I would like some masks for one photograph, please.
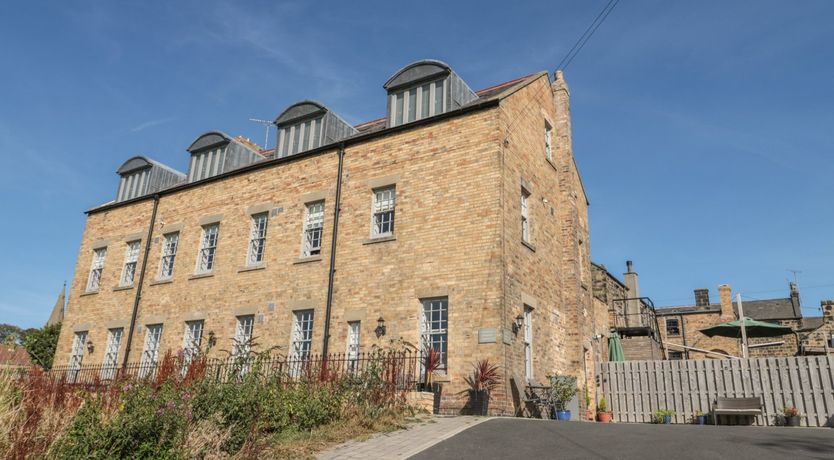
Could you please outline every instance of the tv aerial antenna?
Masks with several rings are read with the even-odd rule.
[[[797,275],[803,272],[801,270],[791,269],[786,269],[786,271],[791,272],[793,275],[793,280],[794,284],[798,284],[797,281]]]
[[[261,124],[265,127],[265,133],[264,150],[268,149],[268,140],[269,136],[270,128],[275,123],[272,121],[254,118],[249,118],[249,121]]]

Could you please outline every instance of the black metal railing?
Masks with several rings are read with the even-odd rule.
[[[235,383],[245,378],[280,379],[290,382],[302,380],[334,380],[354,376],[373,377],[394,385],[401,390],[415,389],[420,381],[421,358],[419,353],[411,351],[380,352],[360,353],[356,355],[332,354],[325,356],[314,354],[303,356],[283,356],[279,355],[218,358],[196,357],[190,360],[168,356],[157,362],[144,362],[110,366],[103,365],[55,366],[46,373],[49,378],[79,385],[108,385],[113,382],[123,380],[153,380],[161,373],[178,373],[184,377],[191,373],[201,378],[220,383]]]

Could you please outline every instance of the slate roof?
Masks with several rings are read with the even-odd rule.
[[[781,298],[779,299],[753,300],[743,301],[743,305],[745,316],[757,320],[794,319],[800,319],[802,314],[796,315],[794,311],[793,304],[790,298]],[[656,311],[658,316],[663,316],[683,314],[712,313],[720,313],[721,308],[719,304],[711,304],[706,306],[699,306],[691,305],[667,307],[659,307]],[[737,314],[736,304],[733,303],[734,312]]]
[[[817,329],[823,325],[824,323],[823,317],[803,317],[801,323],[800,328],[797,330],[802,331],[812,331]]]

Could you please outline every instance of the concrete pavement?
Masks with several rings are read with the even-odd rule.
[[[323,452],[316,457],[321,460],[378,459],[405,459],[488,419],[483,417],[455,416],[457,417],[433,417],[410,426],[406,429],[388,433],[381,433],[365,441],[351,441]]]
[[[493,418],[463,431],[413,456],[412,460],[522,459],[558,458],[563,459],[731,459],[735,460],[786,459],[834,459],[834,430],[829,428],[799,428],[777,427],[618,424],[606,424],[508,418]],[[371,458],[389,458],[384,456]]]

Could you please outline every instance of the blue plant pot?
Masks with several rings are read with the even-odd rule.
[[[667,415],[663,416],[663,424],[671,424],[671,416]]]
[[[557,410],[556,413],[556,419],[562,421],[569,421],[571,418],[571,411],[567,410]]]
[[[703,416],[697,416],[696,419],[698,425],[705,425],[706,420],[706,416],[705,415]]]

